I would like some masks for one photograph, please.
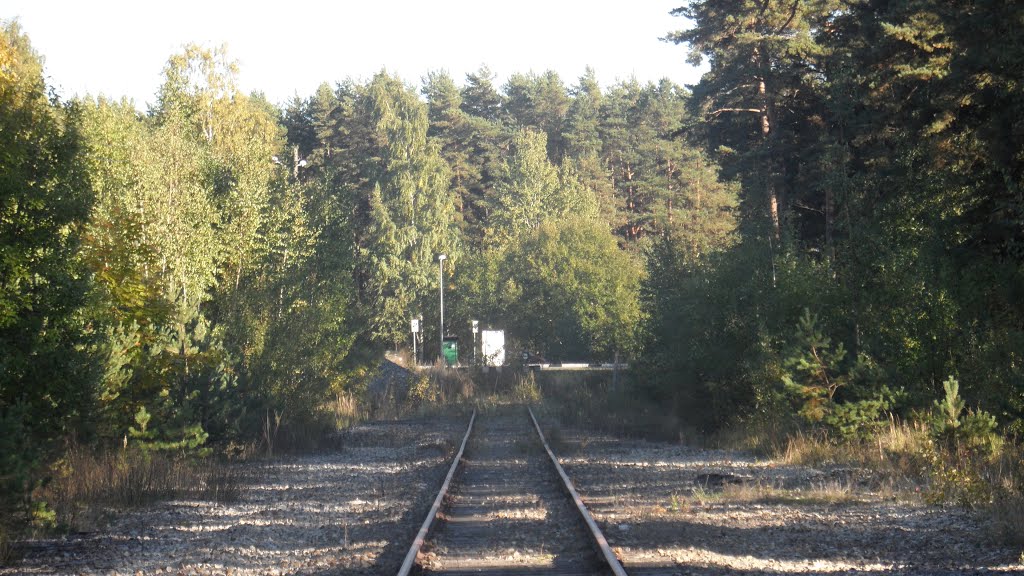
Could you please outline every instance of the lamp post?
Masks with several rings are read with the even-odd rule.
[[[444,322],[444,301],[443,278],[443,262],[448,257],[444,254],[440,254],[438,258],[439,262],[439,275],[440,297],[440,322],[439,345],[439,353],[443,359]]]

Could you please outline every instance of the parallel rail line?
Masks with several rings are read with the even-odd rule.
[[[397,576],[408,576],[414,565],[418,554],[426,540],[426,537],[436,518],[465,450],[466,445],[472,432],[476,417],[476,410],[474,410],[459,450],[455,456],[453,462],[437,495],[400,568]]]
[[[547,442],[532,410],[528,408],[529,414],[534,426],[545,449],[560,477],[566,490],[573,501],[594,540],[595,544],[608,566],[616,576],[627,576],[625,571],[609,545],[605,537],[582,500],[574,486]]]
[[[533,412],[528,408],[529,419],[559,479],[562,492],[571,500],[578,515],[576,522],[581,520],[586,529],[578,525],[571,529],[581,536],[585,533],[589,539],[589,544],[597,553],[596,557],[588,555],[592,560],[587,562],[599,562],[604,567],[599,570],[603,574],[610,573],[616,576],[626,576],[625,571],[567,475],[547,441]],[[461,444],[445,479],[398,572],[398,576],[407,576],[412,573],[416,567],[421,551],[431,535],[437,519],[443,515],[441,510],[449,495],[457,471],[463,461],[467,445],[474,431],[474,425],[477,421],[477,413],[474,411]],[[558,505],[563,515],[572,514],[569,509]],[[540,460],[534,460],[536,466],[543,466]],[[581,539],[579,543],[572,546],[583,546]],[[556,502],[559,496],[554,496]],[[559,526],[565,525],[560,521]]]

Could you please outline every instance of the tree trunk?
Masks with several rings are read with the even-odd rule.
[[[767,165],[765,169],[765,181],[771,219],[773,235],[776,241],[781,238],[781,222],[779,208],[779,200],[775,184],[773,135],[772,131],[773,115],[769,99],[767,95],[766,84],[763,76],[758,83],[758,93],[761,104],[761,129],[765,144],[768,148],[767,153]],[[766,51],[762,50],[760,55],[762,60],[762,70],[767,71],[769,65]]]

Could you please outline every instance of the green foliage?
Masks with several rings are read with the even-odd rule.
[[[959,395],[959,382],[951,376],[943,383],[945,395],[941,401],[935,401],[935,408],[937,412],[937,417],[935,423],[935,430],[936,434],[941,435],[952,434],[960,425],[960,416],[965,406],[965,402]]]
[[[89,338],[80,314],[88,284],[77,255],[82,226],[93,200],[78,155],[81,140],[78,128],[78,108],[49,99],[40,59],[17,24],[0,21],[0,438],[0,517],[24,511],[24,495],[36,485],[37,469],[64,436],[88,432],[87,423],[92,413],[91,390],[96,373],[87,349]]]
[[[445,252],[450,330],[463,336],[472,318],[509,331],[510,341],[558,359],[632,358],[638,351],[644,315],[638,297],[643,271],[638,251],[623,251],[617,239],[670,230],[685,240],[692,261],[733,242],[735,189],[720,183],[715,165],[681,139],[687,93],[668,82],[642,87],[632,83],[603,94],[591,70],[569,91],[555,73],[513,75],[499,93],[487,68],[469,75],[461,89],[446,74],[430,74],[422,88],[426,102],[399,80],[383,72],[364,84],[323,85],[308,100],[296,99],[283,110],[238,91],[238,69],[225,50],[189,45],[168,59],[154,107],[142,114],[129,102],[87,97],[69,107],[47,99],[41,64],[15,25],[5,28],[0,79],[3,198],[0,222],[3,280],[0,290],[0,425],[4,434],[0,478],[21,495],[40,483],[40,466],[63,435],[104,444],[128,442],[149,456],[160,450],[201,456],[217,441],[260,438],[270,441],[269,414],[275,414],[274,441],[313,429],[330,394],[357,394],[366,370],[383,346],[405,342],[408,317],[423,313],[425,327],[436,327],[437,255]]]
[[[413,381],[409,387],[407,398],[407,402],[412,406],[427,405],[437,402],[439,397],[439,388],[432,382],[427,374],[421,372]]]
[[[996,455],[1002,446],[1001,440],[995,433],[995,418],[984,412],[969,411],[965,416],[963,400],[958,398],[958,383],[950,376],[944,383],[945,397],[935,403],[936,409],[932,422],[932,438],[936,441],[928,453],[931,484],[925,494],[925,500],[935,505],[950,502],[962,507],[971,508],[990,503],[995,496],[996,488],[984,474],[988,461]]]
[[[972,508],[989,502],[991,498],[989,487],[975,470],[968,465],[960,466],[954,465],[941,458],[935,458],[931,464],[932,474],[932,483],[929,489],[925,494],[925,501],[934,505],[940,505],[950,502],[965,508]]]
[[[343,191],[344,210],[352,216],[346,227],[354,244],[354,275],[360,302],[367,310],[370,330],[367,336],[380,343],[404,342],[408,320],[413,310],[426,308],[424,300],[437,292],[437,255],[443,253],[457,261],[458,240],[454,217],[455,203],[449,189],[451,174],[435,142],[427,138],[428,110],[415,93],[396,79],[381,72],[369,85],[353,94],[350,109],[337,111],[336,130],[359,134],[358,138],[339,140],[340,153],[329,158],[324,168],[336,175],[334,194]]]
[[[46,529],[51,529],[56,527],[56,522],[57,518],[56,513],[45,501],[33,501],[31,505],[30,515],[31,523],[34,527]]]
[[[688,100],[690,112],[699,115],[687,134],[721,165],[723,177],[741,182],[736,214],[739,237],[722,258],[687,266],[678,251],[660,249],[652,261],[650,302],[680,329],[654,324],[647,345],[652,394],[674,397],[682,406],[711,407],[713,423],[773,413],[784,419],[801,413],[845,437],[860,436],[888,409],[902,416],[931,407],[936,384],[954,372],[970,383],[949,397],[979,408],[971,423],[982,439],[995,429],[1021,429],[1021,318],[1021,209],[1016,193],[1021,186],[1020,132],[1012,130],[1022,102],[1009,94],[1021,83],[1018,21],[1024,8],[995,1],[977,9],[931,1],[839,4],[827,0],[790,6],[757,2],[692,2],[676,10],[691,26],[668,37],[689,47],[691,61],[707,60],[711,66]],[[947,404],[943,436],[954,436],[967,417],[949,415],[958,408]],[[784,381],[799,401],[791,405],[762,381]],[[803,321],[794,336],[791,324],[803,308],[819,311],[813,329]],[[629,109],[625,96],[618,108]]]
[[[477,240],[481,240],[483,222],[485,218],[484,203],[488,195],[489,173],[496,154],[496,130],[492,129],[494,125],[483,119],[475,119],[461,109],[462,96],[454,82],[446,73],[430,73],[421,92],[427,97],[429,122],[428,137],[439,143],[440,153],[450,168],[451,177],[449,188],[455,199],[456,219],[464,236]]]
[[[996,417],[982,410],[969,410],[958,429],[958,435],[961,443],[966,446],[966,449],[984,455],[994,455],[999,451],[1003,443],[1003,438],[997,433],[998,427]]]
[[[269,414],[276,414],[274,439],[315,429],[320,407],[332,394],[354,394],[382,348],[406,342],[409,317],[423,315],[426,342],[437,342],[438,254],[444,253],[447,329],[469,341],[469,319],[508,331],[510,344],[566,361],[630,356],[638,370],[627,396],[639,391],[673,421],[707,432],[738,421],[825,427],[833,439],[864,440],[886,416],[932,410],[937,500],[978,501],[972,462],[999,452],[999,431],[1024,431],[1024,135],[1022,4],[987,1],[971,8],[932,0],[841,3],[823,0],[788,5],[747,0],[693,1],[676,10],[691,26],[667,38],[689,46],[691,61],[708,60],[709,70],[691,91],[670,83],[622,82],[602,91],[590,69],[568,89],[554,72],[513,74],[499,92],[488,68],[469,74],[461,88],[446,73],[430,73],[420,93],[384,71],[365,83],[327,84],[282,110],[237,90],[237,67],[224,50],[187,46],[168,60],[154,108],[141,114],[129,103],[90,98],[67,106],[48,96],[40,60],[16,25],[4,23],[0,41],[0,479],[23,519],[33,515],[22,496],[41,482],[40,469],[64,437],[132,442],[146,449],[199,453],[218,440],[269,437]]]
[[[503,288],[500,297],[510,335],[529,349],[541,351],[552,360],[571,360],[598,356],[608,358],[618,353],[628,356],[636,349],[642,314],[639,303],[639,287],[643,271],[629,256],[618,248],[615,240],[604,224],[591,220],[570,219],[559,222],[546,220],[534,231],[521,237],[518,243],[506,252],[499,272]]]
[[[563,157],[564,145],[562,139],[563,126],[570,104],[566,88],[557,73],[549,70],[540,75],[515,73],[511,75],[503,89],[505,96],[502,102],[502,109],[509,124],[514,127],[529,127],[539,131],[545,135],[544,145],[552,162],[559,163]]]
[[[870,439],[879,433],[885,424],[883,417],[894,406],[887,389],[877,391],[877,397],[862,400],[848,401],[832,405],[830,411],[823,416],[822,420],[839,440],[847,441],[860,440],[864,441]]]
[[[493,84],[496,75],[486,66],[482,66],[478,71],[467,74],[466,85],[461,89],[462,101],[461,108],[468,114],[491,122],[497,121],[504,101],[502,95],[498,93]]]
[[[98,357],[106,359],[98,392],[102,435],[118,439],[140,423],[134,418],[144,406],[153,420],[131,435],[146,448],[203,452],[206,440],[257,434],[258,415],[269,408],[311,416],[338,377],[353,340],[345,312],[352,296],[351,285],[341,280],[325,284],[325,275],[350,273],[350,260],[331,240],[316,233],[338,235],[336,215],[317,194],[303,195],[293,167],[291,180],[270,161],[285,144],[273,110],[260,100],[237,93],[234,66],[223,53],[190,46],[169,60],[157,108],[145,119],[128,104],[101,100],[84,104],[85,154],[98,200],[90,218],[83,248],[86,264],[97,280],[88,311],[101,337],[95,347]]]
[[[521,130],[513,137],[511,154],[504,164],[495,192],[495,199],[487,235],[497,246],[505,246],[519,239],[524,233],[534,230],[545,220],[556,220],[572,215],[586,218],[596,216],[597,208],[593,194],[581,184],[577,175],[569,166],[565,166],[561,171],[549,162],[543,134],[527,130]]]
[[[929,483],[923,495],[926,501],[937,506],[951,503],[966,508],[977,508],[1004,504],[1012,506],[1019,496],[1019,447],[1013,446],[998,434],[996,418],[982,410],[965,409],[965,401],[960,396],[960,386],[957,379],[951,376],[943,382],[944,397],[935,401],[928,419],[930,443],[923,451]],[[1003,521],[1013,519],[1003,515]]]
[[[959,396],[959,381],[951,376],[943,382],[944,395],[942,399],[935,401],[931,424],[933,438],[947,449],[955,453],[960,452],[987,457],[996,454],[1001,446],[1001,439],[997,434],[997,422],[994,416],[982,410],[969,410],[964,414],[965,400]]]
[[[850,366],[847,375],[847,385],[837,393],[838,401],[832,404],[830,411],[824,416],[822,423],[827,426],[832,437],[845,442],[868,441],[884,433],[886,427],[891,425],[891,415],[894,408],[906,401],[903,389],[893,389],[888,381],[887,376],[874,359],[862,352]]]
[[[32,489],[33,475],[40,459],[40,450],[34,444],[35,440],[32,436],[29,426],[30,408],[25,402],[17,402],[7,407],[0,413],[0,471],[4,472],[0,478],[0,486],[3,490],[4,498],[0,503],[10,514],[12,508],[20,504],[19,499]]]
[[[614,186],[611,220],[618,234],[632,241],[671,230],[675,235],[686,234],[699,245],[710,239],[690,219],[709,209],[713,213],[736,200],[723,199],[718,193],[724,186],[719,182],[715,167],[703,163],[697,150],[681,137],[689,121],[685,106],[690,94],[664,79],[661,83],[642,86],[635,81],[614,86],[602,101],[601,120],[598,130],[602,138],[602,158]],[[726,190],[726,195],[735,194],[735,190]]]
[[[783,377],[783,383],[787,391],[796,397],[800,405],[799,414],[811,422],[819,422],[832,410],[836,393],[839,389],[847,384],[848,375],[843,373],[841,365],[846,355],[846,351],[841,343],[833,346],[830,339],[823,334],[817,324],[817,318],[805,308],[803,314],[799,319],[790,352],[783,362],[783,367],[789,371]]]
[[[139,427],[138,429],[131,427],[129,428],[129,432],[134,438],[146,437],[148,433],[148,424],[151,419],[151,415],[146,411],[145,406],[140,406],[138,411],[135,415],[135,420]]]

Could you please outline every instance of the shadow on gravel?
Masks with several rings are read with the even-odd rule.
[[[763,569],[759,570],[743,570],[720,567],[704,567],[683,565],[673,566],[636,566],[628,568],[627,572],[629,576],[718,576],[749,575],[754,574],[762,576],[775,575],[793,575],[793,571],[788,569],[776,570]],[[903,571],[881,570],[829,571],[800,570],[799,575],[804,576],[835,576],[839,574],[854,574],[858,576],[890,576],[907,573]],[[977,574],[978,572],[970,570],[952,570],[946,571],[916,570],[911,573],[933,576],[963,576],[967,574]]]
[[[845,527],[840,531],[835,526],[822,525],[814,527],[801,526],[788,530],[785,525],[768,527],[742,528],[716,526],[679,519],[654,520],[631,523],[631,531],[643,535],[644,540],[654,548],[695,548],[730,557],[744,557],[780,561],[844,561],[862,556],[868,552],[881,552],[870,557],[873,562],[932,566],[952,563],[959,559],[950,557],[949,552],[936,545],[938,535],[931,531],[914,533],[912,529],[889,526],[877,529],[868,527]],[[858,544],[898,536],[900,550],[860,550]],[[604,529],[613,535],[616,529],[613,525]],[[777,514],[784,516],[786,511],[780,510]]]
[[[605,437],[589,440],[583,432],[563,432],[569,455],[563,463],[614,548],[624,549],[630,575],[781,573],[826,574],[855,572],[859,574],[969,574],[1019,569],[1019,551],[997,545],[969,512],[902,503],[868,493],[863,486],[825,471],[796,467],[764,467],[740,455],[692,449],[669,444],[621,442],[619,446]],[[700,486],[699,479],[717,475],[743,477],[773,488],[760,497],[754,487],[747,493],[722,493],[721,487]],[[654,566],[636,565],[640,562],[658,563]]]
[[[394,537],[390,538],[374,564],[373,569],[375,573],[384,575],[397,573],[433,502],[451,464],[450,459],[434,469],[434,476],[423,491],[395,524]]]

